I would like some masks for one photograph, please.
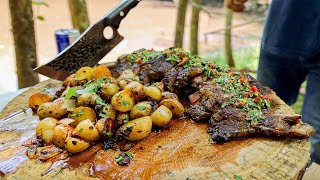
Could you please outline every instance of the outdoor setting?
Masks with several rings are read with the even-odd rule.
[[[191,179],[300,179],[307,180],[320,178],[320,46],[320,1],[310,0],[301,1],[297,0],[0,0],[0,34],[0,179]]]

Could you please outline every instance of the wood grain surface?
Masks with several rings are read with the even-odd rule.
[[[0,178],[9,179],[86,179],[93,178],[116,179],[234,179],[235,174],[245,179],[300,179],[310,158],[310,139],[294,140],[260,137],[255,137],[239,140],[235,140],[222,144],[212,144],[209,140],[209,135],[207,131],[209,124],[205,123],[196,123],[187,119],[172,120],[170,124],[159,132],[153,132],[150,136],[136,144],[130,151],[134,157],[133,161],[128,165],[123,167],[116,164],[113,160],[119,151],[101,149],[102,145],[98,144],[84,152],[64,160],[43,162],[34,160],[29,160],[25,154],[25,148],[21,145],[35,135],[35,128],[39,120],[30,109],[24,109],[27,105],[28,98],[33,94],[40,91],[44,88],[60,85],[58,81],[49,80],[35,86],[18,96],[9,103],[0,114]],[[275,97],[272,102],[279,113],[292,114],[292,110],[279,99]]]

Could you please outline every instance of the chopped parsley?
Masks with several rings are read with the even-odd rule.
[[[83,130],[83,128],[82,128],[79,130],[80,134]]]
[[[99,89],[100,88],[104,85],[104,80],[102,79],[95,81],[90,81],[88,82],[84,85],[85,89],[75,91],[77,92],[75,93],[81,94],[92,93],[96,93]]]
[[[103,130],[102,133],[107,136],[112,136],[114,134],[111,132],[109,132],[105,130]]]
[[[119,155],[118,154],[115,158],[115,162],[117,163],[121,161],[122,159],[123,161],[123,157]]]
[[[243,180],[242,176],[236,174],[233,176],[235,180]]]
[[[129,118],[127,117],[125,118],[124,118],[123,122],[124,124],[128,122],[129,122]]]
[[[136,108],[137,109],[142,111],[146,109],[146,106],[137,105]]]
[[[131,63],[137,63],[146,62],[150,60],[154,59],[158,56],[162,54],[161,52],[153,50],[143,50],[127,55],[125,58],[125,60],[129,61]]]
[[[130,102],[128,101],[123,101],[122,100],[121,105],[126,106],[130,105]]]
[[[96,103],[100,105],[107,105],[99,96],[96,100]]]
[[[131,159],[133,159],[133,155],[129,152],[125,152],[126,155]]]
[[[76,87],[72,87],[70,88],[69,88],[67,93],[65,97],[65,100],[70,99],[72,97],[77,97],[80,95],[76,92],[76,90],[77,92]]]
[[[82,108],[81,110],[75,113],[76,114],[72,114],[71,113],[70,118],[73,118],[81,116],[84,112],[84,111]]]

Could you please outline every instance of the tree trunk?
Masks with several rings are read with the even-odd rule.
[[[90,25],[87,11],[86,2],[85,0],[69,0],[69,7],[71,15],[72,20],[73,28],[77,29],[81,32],[80,33],[84,32],[89,25]]]
[[[174,46],[182,48],[183,46],[184,28],[185,24],[185,20],[186,12],[187,8],[188,0],[179,0],[178,10],[176,22],[176,26],[175,39]]]
[[[192,11],[191,28],[191,35],[190,50],[191,54],[193,54],[197,55],[198,53],[198,37],[199,21],[200,7],[198,6],[193,6]],[[198,5],[200,5],[202,4],[202,0],[194,0],[194,3]]]
[[[233,60],[232,45],[232,28],[230,28],[232,25],[233,11],[230,9],[226,7],[226,15],[225,32],[225,55],[227,63],[230,67],[235,67],[234,58]]]
[[[16,64],[18,79],[18,87],[21,88],[32,86],[39,82],[38,76],[33,70],[37,65],[36,45],[35,38],[34,26],[32,6],[32,0],[9,0],[9,2],[11,17],[12,30],[14,41],[15,48]]]

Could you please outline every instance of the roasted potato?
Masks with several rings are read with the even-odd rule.
[[[75,131],[80,138],[87,141],[95,141],[99,139],[99,135],[97,130],[93,124],[89,119],[88,119],[80,122],[75,129]]]
[[[75,122],[75,120],[70,118],[65,118],[60,120],[59,120],[58,124],[66,125],[70,125],[71,123]]]
[[[154,126],[163,127],[167,125],[170,121],[172,118],[172,113],[166,106],[162,105],[152,113],[150,117],[151,117],[152,121],[152,123]]]
[[[39,106],[43,104],[43,103],[50,102],[54,99],[54,96],[50,95],[52,94],[44,93],[37,93],[30,96],[28,103],[30,108],[34,110],[37,110]]]
[[[87,149],[90,145],[90,144],[80,139],[71,137],[67,137],[65,141],[65,148],[66,148],[68,152],[73,153],[78,153],[83,151]]]
[[[42,119],[48,117],[52,117],[57,119],[61,119],[65,117],[69,112],[74,110],[75,108],[75,103],[74,101],[70,99],[66,100],[62,98],[59,98],[52,102],[42,103],[44,104],[40,105],[37,111],[37,114],[41,120]]]
[[[161,100],[160,105],[163,105],[170,109],[173,115],[173,116],[177,117],[181,117],[182,116],[184,112],[184,108],[183,106],[178,100],[174,99],[166,99],[162,101]]]
[[[42,136],[42,140],[45,142],[43,143],[50,144],[53,142],[54,133],[54,130],[46,130],[44,132],[43,130]]]
[[[104,130],[105,122],[106,118],[104,118],[99,120],[98,120],[95,125],[95,127],[97,130],[100,137],[104,137],[103,130]]]
[[[154,86],[158,88],[161,92],[164,92],[164,84],[161,80],[161,82],[156,82],[151,85]]]
[[[126,85],[128,85],[130,82],[135,81],[139,82],[140,81],[138,76],[135,75],[132,71],[133,70],[127,70],[123,71],[121,75],[117,78],[119,79],[117,79],[121,88],[124,89]]]
[[[76,79],[75,78],[75,74],[72,74],[66,78],[63,82],[62,86],[65,87],[69,87],[67,86],[72,87],[77,86],[81,83]]]
[[[101,65],[100,66],[94,67],[93,70],[92,74],[92,78],[96,80],[103,79],[110,77],[112,77],[110,70],[109,71],[108,67]]]
[[[100,93],[101,96],[104,100],[109,101],[111,99],[114,94],[118,93],[120,88],[119,87],[117,84],[112,83],[109,83],[105,84],[102,88],[101,86]]]
[[[115,124],[117,128],[128,122],[129,122],[130,118],[129,113],[127,112],[118,112],[115,120]]]
[[[43,134],[44,131],[49,130],[54,130],[57,125],[58,121],[57,119],[49,117],[48,117],[44,119],[39,122],[36,128],[36,135],[40,135]]]
[[[167,99],[174,99],[179,100],[178,96],[174,93],[173,93],[166,91],[162,93],[162,97],[161,101]]]
[[[133,106],[130,112],[130,118],[133,119],[134,119],[146,116],[150,116],[153,110],[152,106],[150,101],[143,101],[145,102],[140,102]]]
[[[65,144],[65,139],[70,135],[72,130],[70,126],[69,125],[65,125],[61,124],[59,125],[57,125],[54,130],[53,141],[53,143],[57,146],[61,148],[63,148]]]
[[[121,135],[126,139],[130,141],[135,141],[140,140],[145,138],[151,133],[152,125],[152,120],[150,116],[146,116],[136,119],[132,120],[120,127],[118,131],[120,135]]]
[[[93,68],[89,67],[83,67],[79,69],[75,74],[74,78],[79,81],[84,81],[82,80],[88,81],[92,79],[93,79]]]
[[[94,110],[88,107],[86,107],[80,106],[82,107],[78,107],[68,116],[71,118],[75,120],[71,125],[71,126],[75,127],[82,121],[88,119],[92,122],[95,122],[96,120],[96,114]]]
[[[106,104],[108,105],[104,105],[101,111],[99,116],[101,116],[105,118],[110,118],[114,120],[116,117],[116,111],[114,107],[110,104]]]
[[[136,101],[142,100],[145,96],[145,89],[144,85],[141,84],[141,83],[134,81],[131,82],[123,88],[126,90],[130,90],[134,93],[136,97]]]
[[[122,90],[113,96],[111,100],[111,103],[114,108],[115,109],[121,112],[125,112],[130,111],[133,106],[134,106],[135,102],[135,97],[134,93],[130,90]]]
[[[145,92],[147,97],[151,100],[154,100],[158,102],[160,101],[162,97],[162,93],[161,93],[160,89],[154,86],[149,86],[148,88],[147,86]]]
[[[97,94],[93,93],[85,93],[81,95],[77,98],[77,103],[76,101],[77,106],[83,106],[96,105],[96,100],[100,97]]]
[[[103,137],[107,139],[111,139],[113,136],[114,134],[115,136],[116,129],[115,122],[114,120],[110,118],[106,118],[105,120],[104,129],[103,128],[102,132],[104,135]]]

